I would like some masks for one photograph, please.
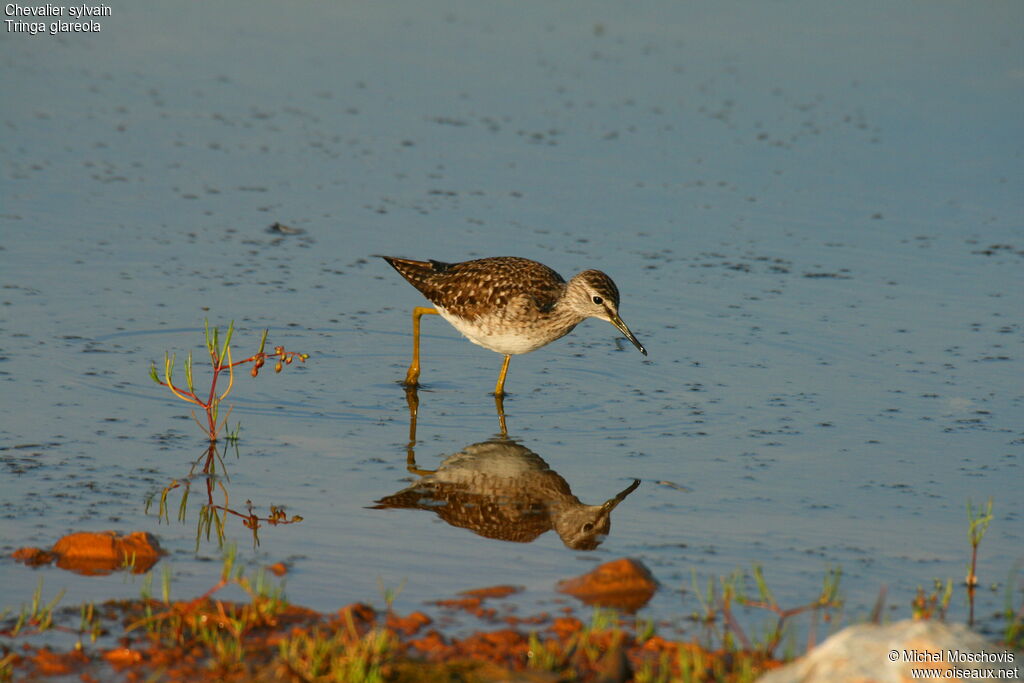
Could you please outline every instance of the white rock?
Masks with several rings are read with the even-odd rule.
[[[950,681],[1005,680],[1024,680],[1024,654],[991,643],[961,624],[907,620],[887,625],[863,624],[849,627],[832,636],[805,656],[760,678],[757,683],[907,683],[927,679]],[[915,670],[931,669],[934,673],[913,675]]]

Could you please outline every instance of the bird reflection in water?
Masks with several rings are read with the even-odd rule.
[[[527,543],[553,528],[567,547],[578,550],[594,550],[609,532],[612,510],[640,485],[640,480],[635,480],[626,488],[602,504],[588,506],[572,494],[569,484],[538,455],[507,436],[503,407],[500,396],[496,398],[501,433],[495,438],[468,446],[444,460],[436,470],[423,470],[416,465],[414,452],[418,397],[415,389],[407,389],[410,414],[410,437],[407,453],[407,469],[421,478],[409,487],[377,501],[373,509],[393,508],[430,510],[450,525],[468,529],[487,538]]]

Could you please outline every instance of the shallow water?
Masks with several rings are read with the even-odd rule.
[[[508,7],[466,2],[308,5],[287,14],[266,1],[192,6],[115,4],[96,35],[45,36],[0,33],[3,42],[2,307],[2,550],[50,544],[65,532],[108,529],[153,531],[168,550],[176,597],[199,595],[220,575],[218,544],[203,540],[195,553],[195,515],[162,524],[144,502],[203,454],[204,443],[186,408],[146,378],[150,362],[200,349],[202,320],[236,323],[236,354],[255,350],[261,328],[270,328],[270,343],[312,354],[306,365],[238,380],[231,398],[243,441],[226,455],[232,504],[282,505],[302,523],[262,530],[259,550],[237,519],[227,529],[247,563],[290,562],[286,592],[297,603],[329,610],[401,586],[400,610],[480,585],[517,584],[528,589],[510,601],[523,613],[556,609],[554,582],[625,554],[647,563],[663,586],[647,612],[671,620],[698,608],[689,588],[692,569],[703,579],[760,562],[783,605],[811,600],[828,566],[842,565],[849,617],[866,615],[882,585],[903,616],[915,589],[935,577],[961,579],[968,556],[965,504],[995,498],[995,517],[980,556],[984,615],[1002,606],[1002,587],[1022,554],[1021,288],[1024,259],[1022,140],[1024,10],[1018,4],[794,3],[782,5],[581,2]],[[450,260],[511,253],[543,261],[566,276],[592,266],[609,272],[622,291],[622,316],[651,353],[644,359],[606,323],[590,320],[562,341],[512,362],[507,388],[508,434],[554,469],[584,503],[601,503],[639,478],[642,485],[614,510],[609,537],[593,552],[571,550],[551,531],[526,544],[487,539],[425,510],[372,509],[376,501],[405,488],[409,416],[401,387],[410,347],[409,311],[423,299],[373,253]],[[441,320],[426,319],[416,461],[427,470],[499,431],[491,391],[501,358],[463,340]],[[47,596],[66,587],[66,603],[139,594],[137,576],[81,577],[52,568],[32,570],[2,559],[3,605],[23,602],[43,576]],[[306,232],[286,237],[266,231],[275,220]]]

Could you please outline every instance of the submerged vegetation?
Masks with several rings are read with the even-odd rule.
[[[299,681],[363,683],[391,681],[497,681],[512,678],[542,681],[732,682],[748,682],[800,654],[792,642],[792,619],[810,614],[808,649],[814,646],[818,625],[824,622],[834,631],[842,606],[839,568],[826,570],[819,593],[803,605],[786,608],[777,603],[761,567],[708,579],[703,589],[694,575],[692,594],[700,607],[689,616],[697,631],[680,640],[678,625],[660,624],[607,608],[595,608],[588,623],[573,616],[506,617],[500,628],[453,639],[431,628],[432,618],[420,612],[399,616],[391,605],[398,591],[382,587],[383,611],[358,602],[328,614],[289,604],[282,584],[262,568],[250,573],[238,564],[234,547],[226,545],[220,578],[210,589],[190,601],[171,600],[171,572],[165,568],[161,576],[161,598],[152,597],[153,572],[146,576],[139,599],[57,610],[61,593],[44,603],[42,581],[28,604],[0,616],[0,681],[16,676],[79,675],[86,681],[114,676],[134,680]],[[1007,585],[1002,644],[1016,649],[1024,645],[1024,586],[1015,572]],[[915,619],[945,619],[954,582],[937,580],[932,594],[920,590],[909,606]],[[75,638],[74,646],[65,653],[16,646],[17,639],[49,632],[61,632]],[[758,610],[773,616],[760,630],[741,625],[755,620]],[[229,587],[247,597],[242,601],[228,601],[218,596]],[[490,597],[506,596],[510,591],[493,590]],[[880,603],[870,618],[879,621]]]
[[[499,619],[495,610],[479,608],[483,599],[497,599],[516,591],[503,587],[473,591],[473,598],[434,603],[440,610],[461,608],[484,620],[490,628],[459,637],[443,634],[422,611],[400,616],[393,608],[399,589],[381,588],[382,610],[358,602],[328,614],[289,603],[281,577],[288,572],[283,564],[252,570],[241,566],[226,531],[228,517],[240,518],[258,546],[260,526],[299,523],[303,518],[272,504],[267,515],[258,515],[249,500],[241,510],[231,504],[225,459],[219,444],[223,434],[238,461],[238,425],[232,430],[219,409],[234,387],[234,367],[248,363],[255,378],[267,360],[275,360],[275,371],[309,356],[278,347],[266,354],[266,330],[254,355],[233,362],[230,344],[234,329],[230,324],[221,344],[219,328],[203,328],[212,368],[209,389],[197,390],[190,353],[185,363],[185,389],[174,382],[175,356],[166,354],[162,379],[153,366],[150,377],[178,398],[200,408],[206,421],[192,414],[209,442],[186,476],[173,480],[146,501],[147,513],[155,505],[159,520],[169,523],[175,506],[178,522],[186,522],[193,483],[203,488],[195,544],[215,538],[224,551],[220,578],[206,591],[191,600],[172,600],[171,568],[161,569],[159,598],[153,595],[154,571],[147,572],[138,599],[59,608],[63,591],[45,600],[42,579],[28,603],[0,612],[0,680],[77,676],[84,680],[291,681],[365,683],[392,681],[637,681],[641,683],[710,682],[747,683],[810,649],[842,623],[861,620],[844,614],[840,567],[826,569],[820,587],[796,606],[783,606],[773,593],[762,565],[702,579],[693,573],[690,589],[679,587],[685,601],[693,604],[688,618],[665,624],[599,606],[585,622],[567,608],[563,615],[507,616]],[[967,503],[970,556],[964,587],[969,622],[973,626],[980,546],[993,519],[991,498],[984,508]],[[1009,576],[1001,619],[1003,644],[1012,648],[1024,647],[1024,585],[1017,569]],[[933,579],[930,591],[921,586],[907,607],[915,620],[945,620],[957,586],[952,579]],[[881,622],[886,593],[883,586],[869,621]],[[410,402],[411,442],[415,441],[415,406]],[[808,639],[797,645],[797,621]],[[218,379],[227,372],[227,388],[218,392]],[[33,647],[26,639],[40,637],[47,644]],[[63,652],[50,648],[62,642]]]
[[[817,597],[806,604],[786,609],[779,605],[768,585],[761,566],[755,564],[749,574],[738,570],[727,576],[719,577],[717,585],[713,579],[709,579],[705,589],[701,591],[695,572],[693,576],[693,591],[701,605],[701,611],[692,613],[691,619],[704,625],[713,641],[718,641],[724,649],[739,649],[746,652],[756,652],[771,660],[776,656],[779,645],[790,631],[788,627],[794,617],[807,612],[813,615],[808,630],[807,650],[811,649],[816,643],[819,620],[829,623],[833,620],[834,613],[842,609],[843,603],[839,590],[842,573],[840,568],[828,569],[825,574],[822,587]],[[774,615],[776,620],[765,626],[760,637],[751,638],[735,616],[734,605],[764,610]],[[755,598],[748,591],[748,586],[752,581],[758,593]],[[788,652],[785,658],[792,658],[794,652]]]
[[[251,577],[237,565],[234,548],[227,546],[219,582],[197,598],[186,601],[171,601],[169,572],[163,574],[161,599],[152,597],[151,579],[144,582],[140,599],[82,606],[78,628],[58,626],[53,613],[60,596],[41,607],[40,593],[14,626],[0,630],[0,635],[11,637],[25,634],[23,624],[31,621],[35,634],[59,627],[79,637],[74,650],[62,656],[43,649],[31,657],[6,649],[2,662],[9,677],[15,669],[40,673],[45,666],[56,672],[94,675],[111,669],[145,678],[181,680],[407,681],[420,680],[502,680],[512,671],[554,674],[553,680],[588,680],[611,674],[613,680],[662,681],[750,681],[758,674],[782,663],[772,654],[774,635],[740,645],[747,638],[724,637],[720,643],[674,641],[658,635],[656,624],[609,609],[595,608],[588,624],[569,615],[548,620],[548,628],[524,630],[510,628],[474,633],[463,639],[447,638],[436,630],[422,631],[433,621],[421,612],[401,617],[390,608],[390,591],[385,591],[386,610],[379,612],[364,604],[353,604],[329,615],[288,604],[281,585],[260,568]],[[704,623],[720,621],[726,632],[736,627],[734,619],[725,619],[721,601],[701,618]],[[86,653],[83,640],[93,643],[101,636],[117,636],[118,645]],[[228,586],[242,590],[248,599],[238,603],[217,598]],[[720,579],[732,591],[742,582],[740,574]]]

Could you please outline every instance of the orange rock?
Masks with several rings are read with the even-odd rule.
[[[560,582],[557,587],[560,592],[570,595],[589,605],[618,608],[628,612],[634,612],[646,604],[654,594],[657,584],[650,571],[640,561],[627,558],[622,558],[601,565],[587,574]]]
[[[142,656],[140,652],[127,648],[122,647],[106,651],[102,654],[103,658],[116,668],[124,668],[138,663],[142,660]]]
[[[117,547],[119,554],[130,562],[134,556],[134,573],[145,573],[158,561],[163,552],[156,537],[146,532],[133,532],[125,536],[119,537]]]
[[[130,566],[133,573],[143,573],[149,570],[159,559],[162,553],[156,538],[147,532],[134,532],[123,537],[112,531],[104,532],[80,532],[65,536],[56,542],[51,551],[57,558],[57,567],[88,575],[105,574]]]
[[[54,559],[54,555],[41,549],[33,547],[24,547],[16,550],[12,555],[13,559],[30,566],[39,566],[51,563]]]
[[[277,562],[267,567],[268,570],[278,577],[284,576],[288,571],[287,565],[282,562]]]

